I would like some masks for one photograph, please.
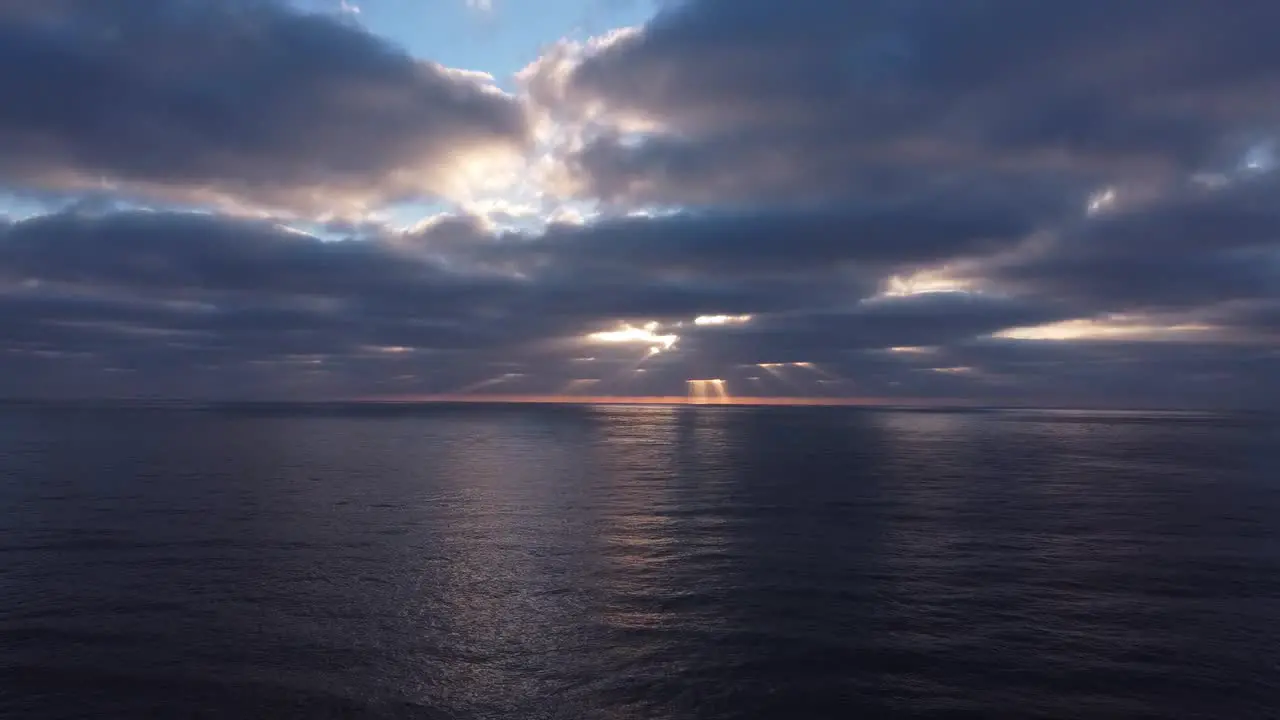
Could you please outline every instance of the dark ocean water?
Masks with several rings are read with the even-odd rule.
[[[416,409],[0,410],[0,716],[20,718],[795,718],[913,717],[1280,718],[1280,432],[1273,420],[1246,416],[1065,412],[909,412],[838,409],[493,406]]]

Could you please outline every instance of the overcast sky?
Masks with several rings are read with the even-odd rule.
[[[1280,2],[1262,0],[1084,0],[266,0],[0,0],[0,397],[158,397],[279,400],[474,394],[608,396],[782,396],[1017,404],[1200,407],[1280,406],[1280,52]]]

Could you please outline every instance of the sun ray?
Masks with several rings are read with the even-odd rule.
[[[782,363],[763,363],[756,366],[768,373],[773,377],[786,386],[802,395],[807,394],[805,390],[796,382],[782,373],[782,369],[786,365]]]
[[[525,376],[521,373],[506,373],[488,379],[479,381],[455,390],[453,394],[465,395],[487,387],[498,385]]]
[[[731,397],[728,393],[724,379],[691,379],[686,381],[687,389],[687,402],[694,404],[701,404],[714,403],[723,404],[731,401]]]
[[[571,395],[577,392],[585,392],[587,388],[601,381],[598,379],[571,379],[558,391],[558,395]]]
[[[620,390],[628,386],[637,379],[642,377],[647,373],[647,369],[641,367],[647,356],[634,363],[627,365],[608,383]]]
[[[791,364],[792,366],[811,371],[821,376],[826,379],[836,381],[842,381],[845,379],[823,368],[815,363],[809,362],[796,362]]]
[[[618,374],[613,381],[620,385],[625,385],[639,374],[645,373],[643,366],[645,362],[655,355],[651,348],[641,355],[638,360],[625,366]]]

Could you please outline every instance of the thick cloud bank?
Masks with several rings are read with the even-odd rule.
[[[720,388],[733,395],[961,399],[967,402],[1272,407],[1280,400],[1280,175],[1276,174],[1280,53],[1271,36],[1280,7],[1265,0],[1238,0],[1228,12],[1200,0],[706,1],[669,2],[650,23],[582,43],[558,42],[519,75],[520,95],[498,93],[484,78],[411,57],[356,25],[265,0],[142,2],[66,0],[1,3],[0,85],[11,102],[0,108],[0,178],[14,194],[76,198],[83,191],[131,201],[12,213],[0,223],[0,395],[312,398],[499,392],[507,394],[683,395]],[[399,228],[362,213],[398,200],[437,201],[466,162],[500,151],[526,151],[541,208],[557,207],[556,219],[515,225],[472,206]],[[356,220],[311,225],[328,214]]]

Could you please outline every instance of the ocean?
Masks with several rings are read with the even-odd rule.
[[[1260,415],[1012,410],[950,411],[706,406],[284,406],[170,407],[0,407],[0,718],[636,718],[1276,718],[1280,706],[1280,424]]]

